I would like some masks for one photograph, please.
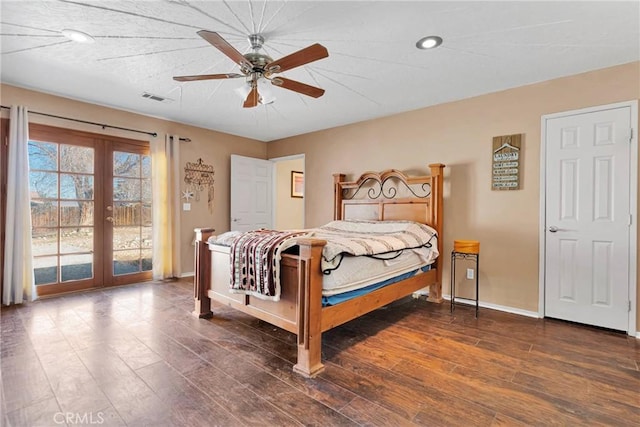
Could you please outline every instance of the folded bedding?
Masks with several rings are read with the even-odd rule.
[[[306,237],[312,237],[328,241],[323,250],[322,271],[326,274],[339,267],[345,256],[366,256],[383,259],[398,256],[406,249],[411,249],[423,247],[436,248],[434,244],[437,238],[435,230],[427,225],[410,221],[379,221],[357,220],[342,220],[331,222],[321,227],[310,230]]]

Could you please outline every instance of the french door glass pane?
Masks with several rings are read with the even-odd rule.
[[[142,248],[151,248],[152,244],[152,231],[153,233],[152,227],[142,227],[141,230],[141,239],[140,243]]]
[[[61,144],[60,153],[61,151],[60,165],[61,163],[60,171],[90,174],[94,174],[94,149],[89,147],[74,146]]]
[[[141,190],[140,179],[134,178],[133,179],[127,178],[114,178],[113,187],[114,197],[114,201],[139,201],[141,198]]]
[[[89,253],[93,251],[93,227],[81,227],[75,228],[60,228],[60,253],[68,254],[75,253]]]
[[[113,255],[114,259],[114,275],[120,275],[124,274],[137,273],[141,271],[140,263],[140,259],[141,255],[139,248],[138,250],[134,250],[114,251]]]
[[[145,201],[146,202],[151,202],[152,198],[152,189],[151,180],[149,179],[143,179],[142,181],[141,179],[141,184],[142,188],[141,189],[142,193],[141,196],[141,200]]]
[[[93,175],[69,174],[60,174],[60,185],[61,199],[68,199],[91,200],[93,199],[94,185],[94,179]]]
[[[74,280],[89,279],[93,277],[94,225],[94,149],[90,147],[35,141],[29,141],[30,184],[33,250],[33,264],[36,284],[52,284]]]
[[[141,173],[141,177],[144,178],[150,179],[151,177],[151,156],[147,155],[143,155],[142,158],[141,162],[142,168]]]
[[[28,146],[29,160],[30,170],[43,170],[56,171],[58,162],[58,144],[36,141],[29,141]]]
[[[141,156],[138,154],[132,153],[118,152],[114,152],[114,168],[113,175],[119,177],[133,177],[140,178]]]
[[[142,261],[141,266],[142,271],[151,271],[152,269],[152,251],[151,249],[141,250],[142,257]]]
[[[142,205],[141,218],[141,224],[144,226],[151,226],[152,224],[152,206],[149,202],[149,204],[146,203]]]
[[[65,282],[75,280],[89,279],[93,277],[93,254],[79,254],[77,255],[66,255],[60,256],[61,274],[61,282]]]
[[[151,194],[151,163],[150,156],[116,151],[113,156],[113,246],[114,254],[113,275],[119,275],[137,273],[151,270]]]
[[[38,285],[54,283],[58,282],[58,256],[50,256],[48,257],[34,257],[33,262],[35,284]]]
[[[71,201],[73,202],[63,201],[60,207],[60,226],[90,226],[94,225],[94,201]]]
[[[54,255],[58,253],[58,228],[33,228],[32,233],[32,253],[34,256],[49,255]]]
[[[31,198],[43,198],[54,199],[58,198],[58,174],[49,172],[33,171],[33,167],[29,175],[30,181],[30,186]]]
[[[115,202],[113,206],[113,213],[114,223],[116,226],[141,225],[141,214],[140,210],[141,206],[140,203],[130,202]]]
[[[134,249],[140,249],[140,227],[136,226],[124,226],[126,227],[119,226],[115,226],[113,232],[113,250]]]
[[[31,205],[32,225],[34,228],[41,227],[56,227],[58,224],[58,202],[53,200],[43,200],[31,199]]]

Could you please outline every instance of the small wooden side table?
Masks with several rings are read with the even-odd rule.
[[[463,259],[475,261],[475,317],[478,318],[479,304],[479,254],[480,242],[473,240],[454,240],[454,248],[451,254],[451,312],[453,313],[455,306],[455,275],[456,269],[455,267],[456,259]]]

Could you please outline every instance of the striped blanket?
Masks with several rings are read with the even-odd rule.
[[[327,240],[327,244],[323,250],[322,269],[325,275],[338,268],[342,259],[345,254],[353,256],[371,256],[381,258],[391,258],[400,254],[405,249],[424,247],[430,247],[437,253],[437,234],[434,229],[424,224],[410,221],[377,221],[355,220],[345,220],[341,221],[333,221],[321,227],[311,230],[307,237]]]
[[[295,244],[295,237],[307,234],[306,232],[287,232],[262,229],[243,233],[232,241],[230,248],[231,279],[229,292],[249,294],[264,299],[279,301],[280,297],[280,261],[282,252]]]

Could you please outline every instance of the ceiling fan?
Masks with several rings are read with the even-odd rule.
[[[241,74],[235,73],[197,75],[191,76],[176,76],[172,78],[180,82],[216,79],[231,79],[245,77],[251,88],[243,104],[244,108],[256,107],[263,100],[258,91],[258,81],[263,78],[269,81],[274,85],[315,98],[322,96],[325,91],[320,88],[296,81],[274,75],[312,62],[329,56],[326,48],[317,43],[274,61],[270,56],[259,52],[264,42],[264,37],[259,34],[252,34],[248,36],[253,51],[243,55],[216,32],[201,30],[196,33],[239,65]]]

